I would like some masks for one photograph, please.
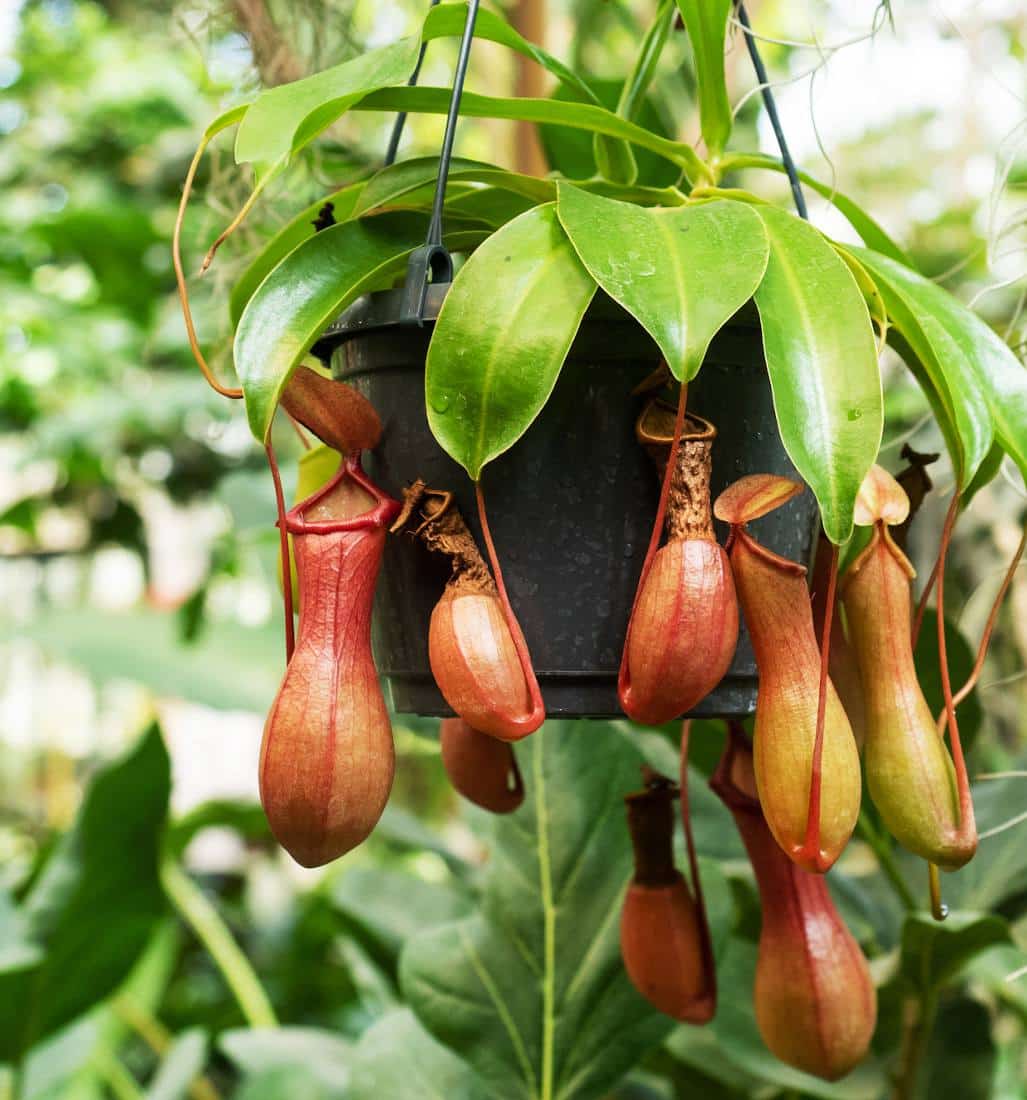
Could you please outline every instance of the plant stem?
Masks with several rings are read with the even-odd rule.
[[[857,831],[874,852],[878,859],[882,870],[906,911],[914,911],[917,907],[915,898],[899,870],[889,843],[874,829],[865,813],[861,811],[857,824]]]
[[[174,1039],[171,1033],[146,1008],[128,993],[115,996],[112,1006],[114,1011],[146,1044],[158,1058],[163,1058],[173,1043]],[[220,1094],[206,1075],[200,1074],[190,1083],[188,1091],[193,1100],[220,1100]]]
[[[161,866],[161,880],[165,890],[177,911],[199,939],[220,971],[233,994],[246,1021],[252,1028],[276,1028],[278,1022],[270,1001],[251,964],[233,937],[230,930],[212,903],[174,860],[168,859]]]
[[[117,1100],[143,1100],[144,1094],[135,1079],[118,1059],[108,1052],[99,1052],[94,1056],[93,1064],[107,1087]]]
[[[938,1000],[937,993],[932,990],[919,997],[906,1001],[901,1059],[892,1094],[891,1100],[913,1100],[919,1069],[925,1053],[936,1015]]]

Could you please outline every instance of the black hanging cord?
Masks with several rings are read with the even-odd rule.
[[[384,166],[390,166],[395,162],[401,138],[407,117],[407,112],[400,112],[397,116],[394,123],[384,160]],[[411,87],[416,86],[427,48],[427,41],[422,41],[417,61],[413,72],[407,83]],[[433,8],[439,4],[440,0],[431,0],[430,7]]]
[[[429,273],[435,283],[450,282],[453,276],[452,258],[442,242],[443,207],[462,95],[480,0],[469,0],[467,17],[458,55],[440,159],[432,212],[425,244],[412,253],[409,260],[402,309],[402,321],[406,324],[422,325]]]
[[[736,7],[738,19],[743,28],[745,41],[761,90],[761,95],[779,147],[782,159],[790,184],[796,210],[801,218],[808,220],[808,213],[799,178],[798,171],[789,151],[766,70],[759,52],[756,40],[743,2],[739,1]]]

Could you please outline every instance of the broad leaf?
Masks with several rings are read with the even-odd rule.
[[[152,726],[128,754],[100,771],[90,785],[74,825],[57,846],[15,918],[9,913],[3,932],[13,925],[12,947],[0,948],[11,964],[0,972],[0,1062],[15,1060],[35,1042],[76,1018],[112,992],[131,970],[165,908],[157,872],[159,841],[166,815],[170,781],[168,757],[157,726]],[[41,959],[33,957],[33,947],[45,953]]]
[[[385,206],[408,194],[436,181],[438,175],[439,157],[432,156],[411,159],[382,169],[368,181],[354,208],[354,216]],[[506,170],[487,163],[456,157],[451,163],[448,177],[449,181],[466,180],[486,184],[518,194],[539,203],[552,201],[557,196],[554,182]]]
[[[560,220],[586,268],[603,289],[637,319],[658,344],[674,376],[686,382],[698,373],[710,342],[719,329],[752,296],[762,280],[768,261],[768,241],[760,217],[746,204],[726,201],[669,209],[652,210],[588,194],[572,186],[560,184],[558,208]]]
[[[843,214],[863,241],[866,246],[908,266],[912,266],[912,261],[900,247],[879,224],[855,202],[832,186],[817,180],[800,170],[798,174],[801,181],[825,198]],[[729,154],[721,160],[722,172],[748,168],[760,168],[783,174],[787,172],[782,162],[764,154]]]
[[[384,281],[403,272],[410,253],[424,242],[426,221],[419,214],[395,213],[329,227],[298,246],[268,275],[248,303],[237,328],[234,347],[235,364],[245,397],[251,431],[261,442],[267,437],[280,396],[290,375],[328,324],[361,293],[381,286]],[[479,229],[457,229],[447,235],[446,243],[455,249],[476,245],[485,233]]]
[[[732,0],[677,0],[677,4],[689,36],[695,60],[699,97],[701,131],[709,154],[714,157],[722,152],[732,129],[732,113],[727,93],[724,58],[727,21],[733,9]]]
[[[419,932],[469,915],[471,904],[467,894],[457,886],[427,881],[402,872],[369,867],[357,867],[344,871],[332,890],[331,899],[336,908],[377,947],[392,957],[397,957],[404,943]]]
[[[874,276],[892,310],[891,292],[900,313],[894,320],[923,362],[922,347],[913,342],[919,328],[924,336],[951,393],[953,419],[959,429],[964,451],[961,485],[967,484],[987,455],[993,435],[1027,478],[1027,370],[1007,345],[984,321],[938,285],[888,258],[863,249],[856,252]],[[973,425],[966,422],[968,409],[976,415]],[[905,326],[912,320],[915,324],[908,333]],[[930,370],[931,362],[924,361],[925,368]]]
[[[517,749],[528,792],[524,806],[508,817],[496,820],[480,913],[410,940],[401,958],[401,984],[407,1000],[429,1032],[472,1065],[492,1100],[535,1100],[539,1097],[599,1098],[668,1031],[673,1022],[653,1011],[634,990],[624,973],[619,950],[619,921],[623,892],[632,868],[622,797],[639,786],[642,755],[613,727],[597,723],[549,722]]]
[[[401,1009],[384,1016],[365,1032],[354,1050],[351,1063],[351,1080],[347,1100],[379,1100],[401,1097],[405,1100],[486,1100],[490,1095],[465,1062],[430,1036],[409,1009]]]
[[[108,1001],[34,1046],[23,1063],[22,1092],[23,1100],[100,1100],[105,1095],[101,1067],[117,1056],[131,1033],[128,1023]],[[169,916],[158,925],[149,943],[126,980],[114,993],[118,1001],[155,1016],[177,964],[180,945],[179,924]]]
[[[622,139],[661,156],[679,167],[692,182],[710,179],[709,171],[690,145],[665,138],[619,117],[615,113],[589,103],[574,103],[543,99],[491,97],[465,92],[461,100],[460,111],[462,116],[507,119],[569,127]],[[355,106],[356,110],[441,114],[448,112],[451,95],[450,89],[429,87],[391,87],[370,93]]]
[[[598,174],[594,136],[586,130],[540,122],[537,129],[547,162],[554,173],[577,182],[590,181],[595,184],[606,182]],[[676,127],[669,124],[661,105],[650,95],[643,98],[629,115],[619,110],[629,82],[614,79],[592,78],[591,83],[603,107],[626,118],[647,130],[666,138],[675,137]],[[680,178],[680,168],[648,150],[636,148],[635,159],[638,171],[638,183],[660,188],[672,187]],[[551,98],[557,102],[580,102],[581,98],[563,86],[557,86]]]
[[[428,353],[425,380],[428,421],[442,447],[477,480],[484,466],[515,443],[535,419],[551,393],[595,287],[560,226],[554,203],[534,208],[504,226],[475,251],[457,275],[441,309]]]
[[[419,37],[408,37],[378,49],[372,50],[312,76],[267,90],[254,101],[240,124],[236,139],[235,158],[237,163],[253,162],[258,165],[270,165],[286,161],[290,155],[312,140],[369,91],[406,81],[414,70],[420,47]]]
[[[366,183],[362,181],[342,188],[309,205],[298,213],[272,237],[256,255],[234,283],[229,300],[230,315],[233,325],[237,323],[247,302],[261,282],[293,248],[315,234],[314,221],[327,202],[333,206],[332,215],[336,222],[347,221],[354,213],[354,208]]]
[[[503,45],[536,62],[565,86],[587,101],[599,103],[592,87],[571,69],[545,50],[524,38],[501,16],[487,8],[480,8],[475,20],[474,36]],[[426,17],[423,27],[424,42],[441,37],[458,37],[463,34],[469,6],[465,3],[446,3],[434,7]]]
[[[923,913],[912,913],[907,916],[902,932],[900,966],[902,976],[922,993],[927,993],[945,986],[979,953],[996,945],[1010,942],[1009,926],[1004,919],[988,914],[954,910],[942,923]]]
[[[893,325],[906,344],[898,347],[927,392],[941,410],[938,418],[962,486],[970,482],[992,443],[992,418],[971,360],[966,355],[950,325],[940,316],[939,303],[949,296],[938,287],[889,258],[865,249],[854,249],[855,254],[873,277],[883,298]],[[915,359],[911,362],[906,347]]]
[[[274,1029],[240,1029],[224,1032],[218,1039],[218,1047],[245,1077],[271,1075],[276,1071],[297,1073],[306,1070],[322,1091],[320,1095],[333,1100],[341,1100],[348,1095],[349,1066],[353,1050],[352,1044],[335,1032],[311,1027],[283,1027]]]
[[[146,1093],[146,1100],[185,1100],[189,1096],[192,1083],[202,1072],[207,1058],[208,1036],[202,1029],[194,1028],[179,1035],[163,1057],[160,1065]]]
[[[855,496],[878,451],[883,428],[883,401],[876,346],[866,304],[850,269],[815,228],[782,210],[763,205],[755,208],[764,222],[770,241],[770,257],[764,279],[755,295],[778,424],[786,451],[817,499],[825,532],[838,545],[852,533]]]
[[[936,1100],[956,1097],[960,1100],[997,1100],[1004,1096],[1012,1100],[1022,1094],[1023,1076],[1022,1063],[1008,1092],[995,1088],[998,1053],[992,1017],[988,1007],[967,995],[942,1003],[932,1029],[922,1072],[922,1096]]]
[[[481,222],[493,228],[498,228],[536,205],[534,201],[499,187],[483,187],[446,200],[446,212],[460,218]]]

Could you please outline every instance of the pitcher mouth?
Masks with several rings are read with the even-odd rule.
[[[386,494],[366,476],[360,464],[359,453],[354,453],[344,462],[335,476],[324,486],[289,510],[285,516],[285,529],[292,534],[326,534],[386,527],[391,524],[401,510],[401,504]],[[344,480],[352,480],[376,502],[371,508],[352,517],[329,520],[307,520],[306,515],[309,510],[328,495]]]

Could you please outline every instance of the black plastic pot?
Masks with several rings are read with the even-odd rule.
[[[657,505],[658,484],[651,461],[635,440],[634,423],[643,401],[630,392],[658,363],[661,355],[646,333],[608,298],[599,297],[588,312],[550,400],[522,440],[484,471],[483,479],[491,526],[511,599],[528,644],[549,715],[575,717],[619,715],[617,676],[626,628]],[[366,464],[372,477],[395,496],[418,476],[434,488],[452,490],[480,545],[472,482],[435,442],[426,421],[423,366],[432,328],[400,325],[401,291],[367,295],[347,310],[314,350],[331,363],[335,376],[354,385],[372,401],[385,423],[382,443]],[[713,455],[713,493],[746,473],[796,474],[778,435],[755,309],[742,310],[718,335],[689,394],[689,408],[718,426]],[[432,680],[427,649],[428,622],[449,570],[409,537],[389,539],[376,603],[373,637],[377,667],[389,682],[396,711],[429,715],[451,714]],[[816,504],[809,492],[752,526],[755,535],[778,553],[808,564],[816,531]],[[696,716],[745,716],[754,711],[758,678],[745,628],[728,676],[692,713]],[[424,314],[434,319],[447,287],[431,286]]]

